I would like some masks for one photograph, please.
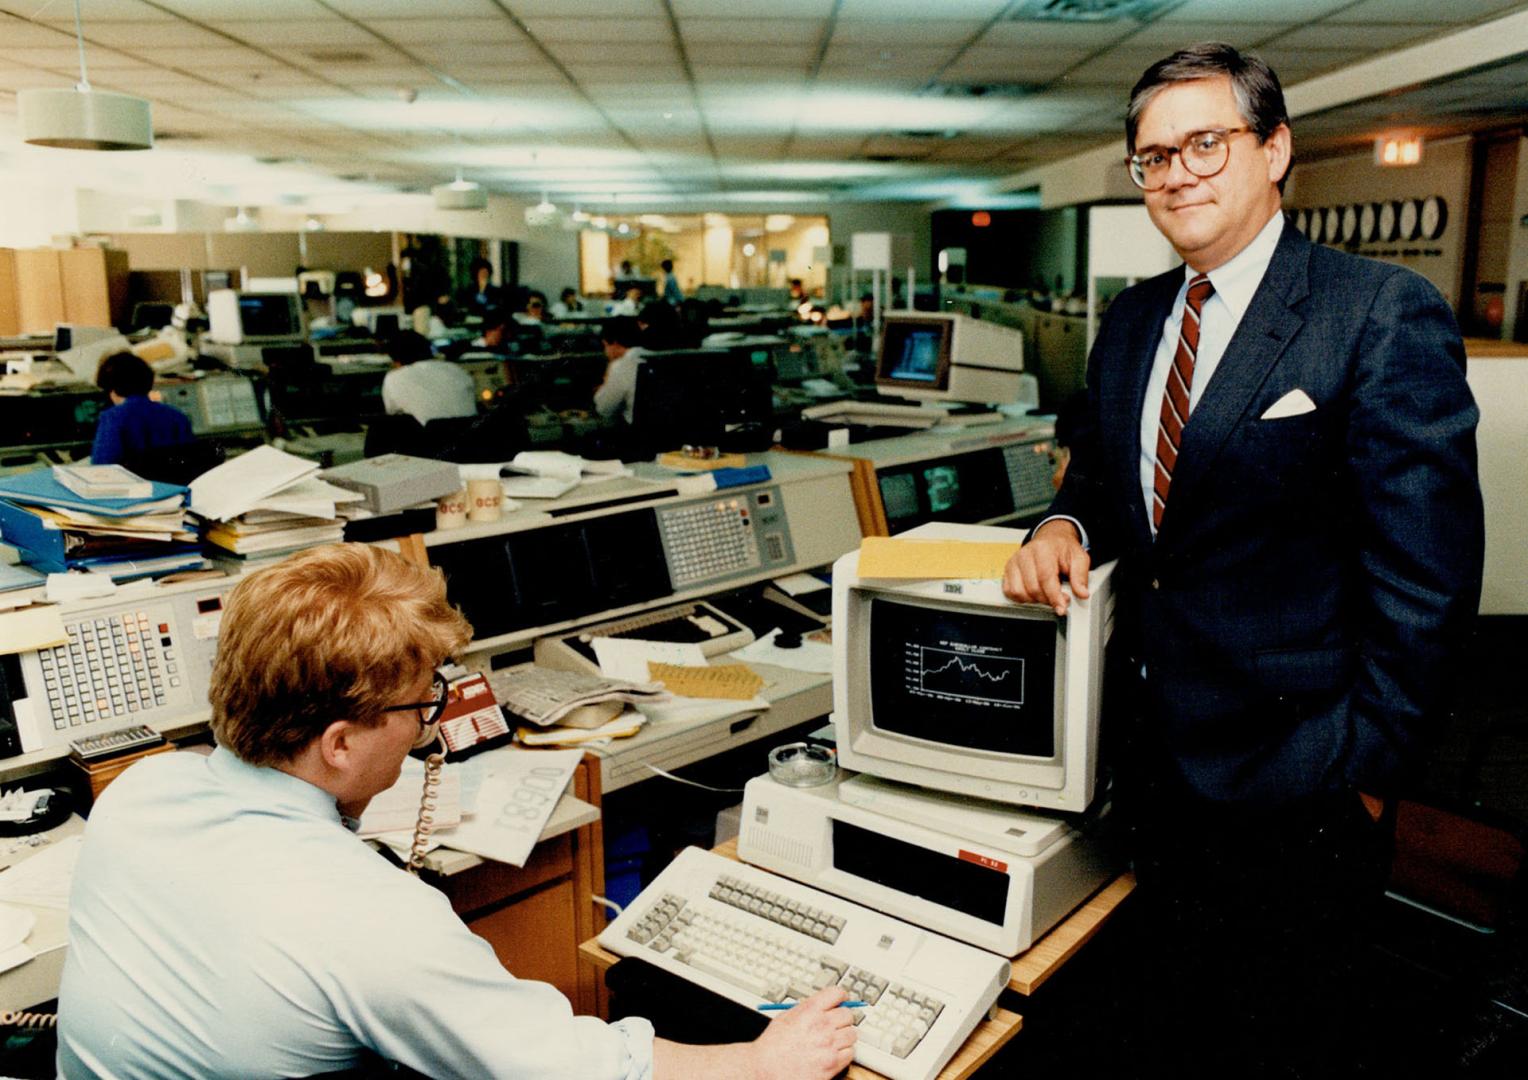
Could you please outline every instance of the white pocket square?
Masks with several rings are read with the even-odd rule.
[[[1261,415],[1260,419],[1271,420],[1298,416],[1315,410],[1316,406],[1310,397],[1302,390],[1297,388],[1282,396]]]

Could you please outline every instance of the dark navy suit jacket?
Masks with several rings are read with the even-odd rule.
[[[1127,290],[1109,307],[1090,355],[1087,414],[1074,441],[1072,461],[1051,512],[1074,516],[1087,528],[1094,564],[1118,556],[1121,622],[1116,637],[1133,672],[1143,670],[1134,753],[1172,768],[1193,793],[1210,800],[1263,806],[1343,789],[1389,794],[1416,762],[1420,741],[1445,705],[1451,665],[1478,606],[1483,554],[1483,528],[1474,439],[1478,413],[1465,381],[1463,345],[1449,307],[1428,281],[1407,270],[1317,246],[1286,226],[1263,280],[1187,425],[1160,530],[1152,539],[1139,478],[1140,428],[1146,384],[1165,319],[1184,277],[1180,268]],[[1260,418],[1273,403],[1297,388],[1310,397],[1315,410],[1279,419]]]

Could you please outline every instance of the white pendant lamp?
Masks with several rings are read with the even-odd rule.
[[[448,184],[437,185],[432,190],[435,207],[442,210],[481,210],[487,207],[487,194],[481,185],[473,181],[464,180],[459,178]]]
[[[76,33],[80,59],[80,81],[73,89],[34,89],[20,91],[17,96],[21,135],[25,143],[46,147],[95,150],[143,150],[152,148],[153,140],[150,104],[147,100],[129,95],[95,90],[90,87],[86,70],[79,0],[75,0]]]

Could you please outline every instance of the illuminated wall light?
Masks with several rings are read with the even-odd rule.
[[[1396,135],[1394,136],[1383,136],[1375,140],[1375,164],[1382,167],[1396,167],[1413,166],[1421,163],[1424,141],[1420,135]]]
[[[743,244],[742,249],[743,256],[751,258],[756,254],[757,248],[752,242]]]
[[[971,216],[971,223],[973,227],[982,228],[989,227],[992,221],[991,214],[985,210],[977,210]]]

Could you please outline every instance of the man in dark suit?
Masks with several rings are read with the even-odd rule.
[[[1122,293],[1108,310],[1090,355],[1087,409],[1073,443],[1071,463],[1050,515],[1009,562],[1004,588],[1013,599],[1065,608],[1072,594],[1085,599],[1089,565],[1119,558],[1121,692],[1108,719],[1118,753],[1118,806],[1129,823],[1139,890],[1147,1045],[1204,1074],[1324,1075],[1352,1051],[1358,947],[1383,885],[1394,796],[1415,772],[1422,742],[1446,710],[1452,664],[1478,604],[1484,537],[1473,439],[1478,414],[1464,379],[1464,353],[1450,308],[1429,282],[1406,270],[1312,245],[1282,220],[1281,191],[1293,152],[1279,80],[1260,60],[1213,43],[1185,49],[1150,67],[1134,89],[1126,119],[1128,166],[1155,224],[1187,264]]]

